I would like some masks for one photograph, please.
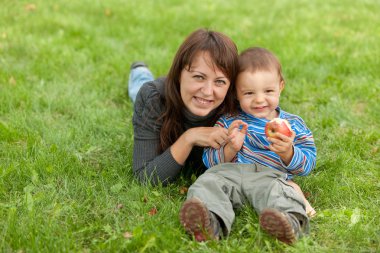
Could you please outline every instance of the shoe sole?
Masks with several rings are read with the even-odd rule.
[[[195,240],[200,241],[212,240],[216,238],[214,238],[210,220],[209,212],[206,206],[197,198],[193,198],[186,200],[181,208],[180,213],[180,221],[183,226],[188,233],[194,236]]]
[[[271,235],[275,237],[279,240],[288,244],[293,244],[297,239],[292,226],[285,215],[279,211],[271,208],[268,208],[263,210],[260,216],[260,224],[263,230],[264,230]]]

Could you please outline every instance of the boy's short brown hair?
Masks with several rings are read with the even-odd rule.
[[[239,56],[239,73],[246,71],[254,72],[259,71],[277,71],[280,81],[284,81],[282,73],[282,68],[280,63],[276,56],[268,50],[264,48],[256,47],[252,47],[243,51]]]

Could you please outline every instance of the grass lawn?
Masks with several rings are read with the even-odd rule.
[[[218,0],[187,1],[167,0],[152,1],[100,0],[13,1],[0,0],[0,252],[380,252],[380,73],[380,5],[378,0],[349,1],[345,0],[222,1]],[[282,109],[302,116],[314,134],[318,150],[317,166],[310,176],[296,180],[309,195],[309,200],[319,213],[311,222],[311,235],[288,247],[267,235],[259,228],[257,214],[248,206],[238,211],[231,236],[219,242],[197,243],[185,234],[179,223],[178,211],[185,197],[183,189],[191,184],[191,180],[183,179],[167,187],[143,187],[132,176],[133,131],[131,121],[133,106],[126,93],[126,85],[130,62],[137,60],[147,61],[156,76],[166,75],[176,50],[187,34],[201,26],[224,32],[234,39],[240,51],[254,45],[269,48],[282,62],[287,85],[282,96]]]

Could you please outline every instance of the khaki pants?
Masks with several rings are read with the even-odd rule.
[[[230,233],[235,216],[234,209],[238,208],[247,202],[260,214],[263,209],[268,207],[275,208],[281,211],[293,213],[301,222],[304,232],[307,233],[309,229],[309,220],[305,210],[305,206],[303,198],[292,186],[288,185],[285,179],[287,174],[258,164],[249,164],[223,163],[209,169],[197,179],[188,191],[187,198],[196,197],[204,202],[208,209],[217,215],[223,220],[225,227],[225,234]]]

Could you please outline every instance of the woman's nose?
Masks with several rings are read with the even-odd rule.
[[[206,82],[202,88],[201,91],[206,95],[212,95],[213,91],[213,89],[212,82],[210,81],[208,82]]]

